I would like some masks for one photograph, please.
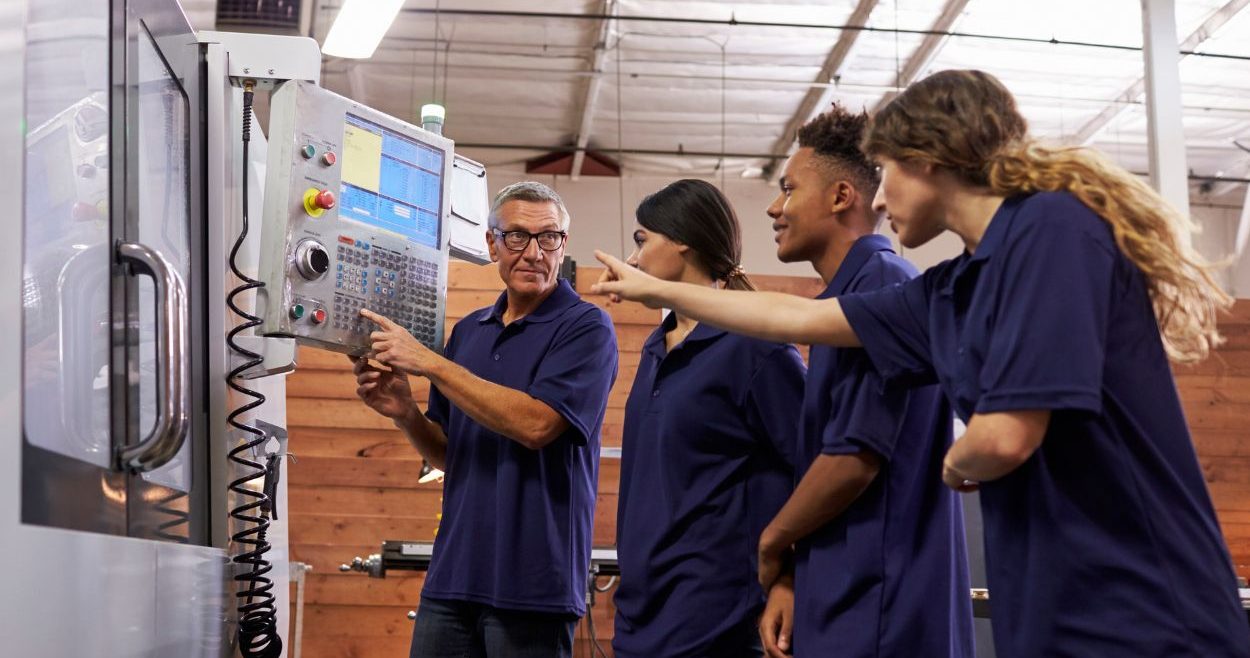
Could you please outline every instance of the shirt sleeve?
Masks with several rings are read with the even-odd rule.
[[[1045,219],[1026,226],[1023,232],[992,258],[993,271],[1000,279],[994,302],[993,325],[979,376],[980,391],[976,413],[1033,409],[1101,411],[1102,372],[1116,258],[1114,244],[1083,231],[1067,218]]]
[[[806,376],[806,368],[796,348],[790,344],[776,347],[763,356],[751,378],[744,403],[748,425],[756,436],[764,437],[791,468],[795,467],[798,456],[797,444]]]
[[[930,352],[928,317],[928,291],[935,270],[931,269],[918,277],[871,292],[849,294],[838,297],[843,312],[878,372],[886,381],[911,386],[932,384],[937,382]]]
[[[866,449],[872,451],[886,461],[890,460],[907,415],[907,406],[911,388],[888,384],[875,370],[864,350],[841,350],[839,356],[839,380],[830,392],[833,414],[823,430],[821,452],[828,455],[856,454]]]
[[[599,431],[605,412],[609,393],[617,374],[618,356],[615,332],[605,314],[597,308],[583,314],[554,343],[543,357],[533,381],[525,390],[530,396],[546,404],[562,416],[570,425],[577,443],[584,445]]]
[[[447,423],[450,413],[450,402],[437,387],[431,384],[425,414],[426,418],[438,425],[447,433]],[[453,328],[451,335],[448,339],[443,352],[443,356],[450,361],[455,362],[456,330],[458,325]]]

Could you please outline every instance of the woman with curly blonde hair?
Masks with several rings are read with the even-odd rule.
[[[915,247],[950,229],[964,241],[965,252],[906,283],[875,292],[818,301],[767,293],[707,292],[647,278],[610,258],[600,291],[669,308],[714,325],[771,340],[863,346],[879,372],[888,379],[919,384],[938,381],[968,429],[943,459],[943,478],[952,489],[981,491],[994,636],[998,656],[1211,657],[1250,656],[1250,635],[1237,598],[1234,573],[1197,460],[1167,360],[1200,360],[1220,341],[1215,317],[1230,301],[1179,237],[1189,224],[1137,178],[1086,148],[1051,148],[1033,141],[1010,93],[991,75],[977,71],[944,71],[909,87],[875,116],[861,146],[881,167],[882,183],[873,206],[886,213],[903,246]]]

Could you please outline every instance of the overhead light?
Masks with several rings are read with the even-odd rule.
[[[404,0],[345,0],[330,29],[321,51],[327,55],[345,58],[368,58],[372,56],[381,40],[390,27],[403,4]]]

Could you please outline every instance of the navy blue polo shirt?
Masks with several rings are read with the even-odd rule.
[[[422,595],[430,598],[469,601],[506,609],[584,615],[600,449],[600,432],[610,389],[617,373],[617,346],[611,322],[604,310],[583,301],[564,280],[533,313],[504,326],[502,318],[508,301],[504,292],[494,306],[474,312],[455,324],[444,355],[485,380],[526,393],[551,407],[569,422],[569,430],[541,449],[533,450],[483,427],[447,400],[436,387],[431,387],[427,417],[442,427],[448,440],[442,517]]]
[[[617,657],[714,656],[718,658],[751,655],[745,650],[757,638],[756,621],[764,600],[757,579],[756,553],[760,533],[784,503],[792,489],[793,471],[790,465],[802,398],[804,367],[795,347],[743,337],[701,323],[678,345],[666,354],[665,333],[676,325],[671,313],[645,343],[625,414],[617,533],[621,579],[613,600],[617,610],[613,647]]]
[[[866,656],[910,658],[973,657],[974,647],[968,571],[960,500],[941,480],[941,463],[951,439],[953,417],[937,386],[911,388],[885,384],[863,349],[842,349],[818,345],[811,348],[800,435],[799,479],[819,455],[876,454],[882,466],[873,482],[842,514],[796,544],[795,614],[793,641],[795,657]],[[893,252],[886,236],[868,235],[855,242],[821,298],[877,289],[916,277],[916,269]]]
[[[995,645],[999,656],[1226,657],[1250,655],[1250,634],[1237,600],[1233,570],[1189,435],[1142,274],[1118,249],[1108,224],[1068,193],[1040,193],[1006,200],[991,221],[974,255],[966,254],[936,266],[917,279],[879,292],[841,297],[842,308],[879,370],[888,376],[915,382],[939,382],[962,420],[979,413],[1047,409],[1053,414],[1039,451],[1012,473],[980,486]]]

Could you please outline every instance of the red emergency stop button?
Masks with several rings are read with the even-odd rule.
[[[77,221],[85,221],[94,219],[100,216],[96,205],[86,203],[80,201],[73,204],[71,211],[71,217]]]
[[[326,320],[327,314],[325,310],[321,308],[316,308],[313,312],[311,316],[312,322],[315,324],[321,324]]]
[[[319,208],[326,210],[334,208],[336,201],[335,196],[331,190],[323,189],[318,192],[314,200],[315,205]]]

